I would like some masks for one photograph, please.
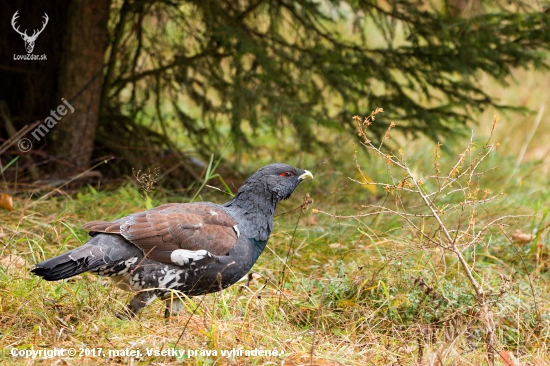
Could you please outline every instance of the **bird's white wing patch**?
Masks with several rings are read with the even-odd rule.
[[[161,270],[159,274],[158,287],[161,288],[166,288],[167,284],[176,281],[177,279],[178,274],[182,273],[182,270],[178,269],[170,269],[164,270],[165,269]]]
[[[192,261],[198,261],[208,256],[211,257],[212,255],[206,250],[199,250],[195,251],[183,249],[177,249],[172,252],[170,258],[172,262],[181,266],[185,265]]]
[[[240,232],[237,225],[233,226],[233,228],[236,233],[238,238],[240,237]]]

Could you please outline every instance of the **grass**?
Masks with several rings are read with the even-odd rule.
[[[15,212],[0,211],[0,364],[90,364],[289,365],[479,365],[487,363],[486,330],[473,289],[455,254],[427,242],[402,216],[390,213],[376,214],[377,206],[426,214],[419,207],[418,196],[353,182],[350,178],[364,182],[354,160],[353,138],[336,134],[330,144],[337,147],[331,156],[297,155],[289,131],[283,130],[277,138],[265,132],[255,137],[263,143],[255,155],[234,158],[250,172],[266,163],[279,160],[312,170],[316,180],[298,188],[290,200],[279,206],[278,214],[298,207],[306,190],[315,201],[304,214],[297,212],[277,217],[268,246],[252,270],[255,275],[247,287],[244,281],[216,294],[188,300],[186,313],[165,321],[160,300],[145,308],[137,321],[123,321],[114,316],[132,297],[97,276],[84,274],[65,281],[50,283],[31,275],[28,270],[35,263],[86,242],[87,235],[80,225],[94,219],[113,219],[163,203],[189,200],[160,190],[144,193],[133,180],[115,190],[104,191],[92,186],[70,194],[60,191],[42,199],[19,191],[15,196]],[[484,173],[473,183],[503,197],[474,207],[480,220],[506,215],[517,216],[490,228],[477,242],[461,251],[489,298],[495,333],[495,364],[500,365],[545,365],[550,363],[550,293],[548,217],[550,194],[548,183],[548,142],[549,114],[545,112],[533,138],[529,139],[536,116],[512,114],[504,115],[493,140],[502,144],[485,158],[476,171]],[[536,111],[549,104],[548,77],[529,71],[516,71],[512,87],[489,86],[488,94],[501,98],[502,103],[529,107]],[[423,139],[414,141],[394,135],[389,142],[397,156],[399,147],[405,151],[405,161],[415,175],[423,177],[434,174],[435,145]],[[374,154],[357,144],[359,166],[370,181],[388,184],[399,182],[405,176]],[[469,142],[451,139],[445,143],[449,151],[438,160],[442,172],[450,171]],[[75,349],[76,357],[13,357],[11,351],[54,349]],[[482,146],[491,131],[494,109],[479,117],[477,148]],[[198,198],[223,203],[229,196],[205,187]],[[435,238],[440,238],[439,226],[419,217],[412,220]],[[253,349],[278,350],[282,355],[262,357],[241,355]],[[455,229],[462,220],[452,209],[444,223]],[[461,202],[462,196],[444,196],[440,208]],[[139,350],[143,356],[109,355],[108,351]],[[147,350],[159,352],[175,350],[185,355],[146,355]],[[524,242],[513,239],[516,229],[532,239]],[[515,169],[522,147],[528,147],[522,163]],[[233,191],[237,184],[222,178]],[[199,351],[195,356],[186,356],[188,350]],[[235,350],[229,358],[221,352]],[[426,190],[436,186],[427,180]]]
[[[188,300],[185,314],[165,320],[161,301],[146,308],[137,320],[125,321],[114,316],[132,296],[112,286],[108,281],[86,273],[65,281],[49,283],[31,275],[28,270],[32,264],[86,242],[87,235],[80,227],[84,222],[96,219],[114,219],[168,201],[186,201],[185,197],[173,197],[162,191],[149,192],[146,201],[139,185],[130,182],[114,191],[100,191],[89,186],[72,195],[51,195],[44,199],[15,197],[16,212],[2,211],[0,285],[1,363],[49,364],[52,359],[15,357],[10,352],[45,349],[76,349],[77,357],[60,357],[70,364],[211,364],[266,365],[270,364],[359,365],[417,364],[426,365],[477,365],[487,363],[486,327],[475,292],[455,253],[427,241],[411,224],[422,225],[423,232],[438,240],[442,228],[421,215],[409,221],[387,210],[424,214],[415,197],[395,188],[402,179],[397,168],[361,146],[345,143],[336,153],[314,169],[315,181],[299,187],[289,201],[283,203],[277,213],[289,211],[301,204],[301,198],[307,191],[315,201],[303,215],[300,210],[276,218],[275,230],[267,248],[253,269],[255,275],[247,287],[245,280],[222,292]],[[511,216],[488,229],[472,245],[459,249],[487,297],[494,325],[494,352],[496,365],[545,364],[550,361],[549,343],[550,331],[550,297],[547,226],[547,213],[550,193],[544,176],[536,176],[537,162],[527,162],[515,169],[515,157],[497,149],[486,154],[476,170],[471,188],[491,188],[491,195],[505,194],[474,206],[478,222],[495,216]],[[417,177],[433,176],[436,145],[425,142],[408,142],[389,139],[395,150],[403,145],[405,161]],[[455,228],[468,221],[449,208],[462,201],[462,196],[450,194],[439,200],[446,226]],[[448,172],[456,165],[462,146],[456,146],[451,154],[442,154],[437,160],[441,172]],[[205,188],[201,193],[201,199],[222,202],[228,198],[221,192]],[[511,238],[516,229],[535,236],[522,244]],[[245,351],[261,350],[276,351],[276,356],[246,356]],[[394,189],[357,183],[350,179],[394,185]],[[141,351],[141,358],[123,354],[125,350]],[[438,189],[426,178],[425,191]],[[367,177],[362,177],[353,158],[357,148],[357,163]],[[485,141],[473,142],[481,150]]]
[[[78,357],[60,357],[68,364],[158,364],[313,365],[478,365],[487,363],[486,329],[474,291],[455,254],[427,242],[401,215],[377,212],[375,206],[426,214],[419,207],[418,196],[352,181],[396,184],[406,175],[347,136],[335,135],[330,143],[335,147],[333,155],[296,155],[288,133],[283,131],[278,139],[260,135],[264,147],[254,156],[244,155],[237,160],[250,172],[265,164],[279,159],[313,171],[316,180],[298,188],[292,197],[278,208],[278,214],[298,207],[307,191],[315,201],[303,215],[300,210],[275,218],[275,228],[267,248],[252,270],[255,275],[248,286],[243,281],[219,293],[189,300],[186,313],[165,321],[160,300],[145,308],[138,321],[123,321],[115,317],[132,296],[114,287],[107,281],[87,273],[65,281],[50,283],[32,276],[28,270],[33,264],[84,243],[88,237],[80,225],[95,219],[110,220],[167,202],[189,200],[161,190],[144,193],[133,180],[113,191],[89,186],[71,194],[59,190],[31,198],[25,191],[15,193],[15,212],[0,211],[0,364],[51,364],[52,359],[13,357],[10,350],[76,349]],[[507,215],[515,215],[486,231],[479,241],[461,251],[487,295],[493,312],[495,361],[496,365],[544,365],[550,363],[550,290],[547,217],[550,190],[548,184],[548,137],[549,115],[545,112],[532,139],[528,139],[537,115],[503,115],[492,142],[502,144],[484,158],[471,188],[490,189],[492,195],[503,193],[498,199],[474,206],[478,220]],[[503,104],[518,104],[536,110],[549,104],[548,93],[542,92],[549,79],[533,72],[518,71],[512,88],[491,87],[489,94],[501,97]],[[435,145],[423,139],[413,141],[393,134],[388,142],[397,158],[402,147],[406,162],[415,176],[426,177],[434,174]],[[459,139],[444,142],[450,153],[442,153],[438,161],[442,172],[450,172],[469,142]],[[479,117],[475,145],[481,151],[492,128],[492,110]],[[198,199],[224,203],[229,196],[207,186],[206,180]],[[435,238],[440,238],[439,226],[420,217],[412,220]],[[146,351],[210,351],[211,355],[146,355]],[[240,355],[253,349],[278,350],[282,355],[261,357]],[[142,356],[137,358],[119,354],[96,356],[101,351],[141,350]],[[440,208],[450,207],[464,199],[459,195],[443,196]],[[462,220],[452,209],[444,223],[454,229]],[[516,229],[532,240],[524,241],[513,239]],[[222,177],[233,192],[240,184]],[[366,177],[362,177],[353,158],[356,148],[358,163]],[[427,179],[426,191],[438,187]],[[518,155],[527,150],[519,167]],[[236,349],[229,358],[221,354]]]

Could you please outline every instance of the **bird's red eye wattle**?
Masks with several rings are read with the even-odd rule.
[[[282,173],[281,172],[280,176],[285,177],[290,177],[294,175],[295,174],[289,171],[286,172]]]

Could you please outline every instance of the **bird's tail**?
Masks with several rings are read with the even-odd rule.
[[[54,258],[36,264],[31,272],[49,281],[54,281],[68,278],[79,274],[108,264],[105,260],[105,254],[101,247],[94,245],[86,244]]]
[[[127,241],[121,235],[115,235],[98,233],[91,238],[86,244],[54,258],[39,263],[30,271],[48,281],[55,281],[71,277],[87,271],[93,270],[103,266],[110,266],[133,257],[142,258],[143,254],[139,248]]]

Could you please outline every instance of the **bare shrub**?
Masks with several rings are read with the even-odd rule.
[[[455,259],[460,270],[466,279],[465,291],[469,291],[473,299],[471,304],[459,310],[449,298],[454,295],[429,283],[420,275],[412,278],[412,287],[416,287],[425,299],[432,303],[434,311],[443,304],[448,310],[441,322],[444,328],[440,333],[444,345],[437,352],[438,358],[449,356],[459,336],[470,344],[474,333],[485,343],[486,362],[494,364],[496,355],[500,355],[496,340],[495,304],[509,288],[510,280],[506,274],[501,274],[500,282],[489,281],[481,269],[476,268],[475,247],[483,244],[491,230],[501,232],[510,220],[516,219],[522,215],[500,214],[487,208],[489,204],[503,197],[504,193],[495,193],[483,185],[483,177],[496,167],[481,170],[488,156],[497,148],[498,144],[491,144],[491,137],[480,148],[474,140],[473,135],[454,165],[444,171],[439,162],[441,144],[436,146],[433,156],[433,167],[427,175],[420,176],[407,159],[406,151],[389,147],[388,142],[395,126],[392,122],[377,147],[369,138],[368,128],[383,109],[378,108],[365,118],[354,116],[362,146],[376,157],[383,160],[387,167],[389,182],[373,182],[363,171],[355,149],[355,163],[363,180],[348,178],[359,185],[373,185],[382,187],[388,196],[383,204],[365,204],[358,214],[346,217],[363,220],[369,216],[386,215],[396,216],[401,220],[403,228],[413,233],[411,245],[416,244],[421,250],[440,253]],[[421,337],[433,337],[430,327],[420,326]],[[423,347],[419,337],[418,357],[422,359]],[[498,117],[494,117],[493,132],[497,124]]]

